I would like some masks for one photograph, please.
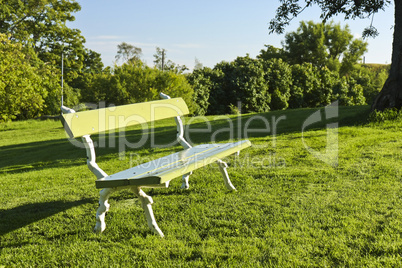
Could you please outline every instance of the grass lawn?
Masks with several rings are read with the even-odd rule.
[[[2,188],[0,195],[0,266],[11,267],[75,266],[94,267],[126,266],[131,267],[359,267],[402,267],[402,141],[402,120],[377,124],[367,123],[368,106],[339,108],[339,117],[309,125],[302,134],[303,122],[317,110],[305,109],[222,117],[210,116],[208,124],[203,118],[186,118],[191,123],[190,138],[193,144],[211,142],[210,136],[215,130],[215,140],[219,142],[242,138],[247,134],[254,146],[242,151],[239,157],[231,156],[225,160],[230,164],[229,173],[237,192],[227,192],[217,167],[209,166],[195,171],[190,178],[190,190],[180,190],[181,179],[173,180],[168,189],[144,189],[153,198],[155,217],[166,238],[157,237],[148,229],[143,211],[138,201],[129,190],[115,192],[110,199],[111,208],[106,217],[107,230],[101,234],[93,233],[98,196],[94,177],[85,164],[85,150],[75,147],[68,141],[60,123],[56,121],[29,121],[0,124],[0,180]],[[141,139],[141,130],[134,127],[126,131],[124,138],[113,134],[95,139],[103,148],[97,148],[97,163],[109,174],[128,168],[134,164],[167,155],[182,148],[178,146],[153,148],[151,138],[143,148],[120,151],[122,141],[135,143]],[[325,153],[327,142],[326,123],[338,123],[338,165],[332,166],[316,158],[311,152]],[[157,123],[150,135],[160,146],[175,140],[175,124],[173,120],[164,120]],[[237,130],[232,136],[228,128]],[[245,127],[251,131],[244,134]]]

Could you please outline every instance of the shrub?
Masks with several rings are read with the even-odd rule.
[[[312,92],[317,92],[319,87],[321,83],[318,75],[317,74],[319,70],[310,63],[303,63],[302,65],[296,64],[291,66],[292,78],[292,83],[290,87],[289,108],[296,108],[309,107],[311,104],[309,98],[309,93],[311,96]]]
[[[393,121],[397,120],[398,121],[402,120],[402,110],[399,110],[395,108],[390,108],[392,109],[386,109],[383,111],[379,111],[375,110],[369,114],[369,121],[371,122],[378,123],[388,121]]]
[[[274,59],[263,61],[264,71],[265,73],[264,78],[268,86],[268,90],[271,96],[270,106],[272,110],[282,110],[288,108],[289,104],[288,102],[290,97],[290,88],[292,84],[292,71],[290,65],[280,59]]]
[[[216,77],[219,76],[218,72],[207,67],[205,68],[194,70],[194,72],[187,76],[187,78],[194,91],[193,99],[194,107],[194,115],[206,115],[210,104],[210,93],[216,86]]]
[[[268,91],[268,85],[264,79],[264,70],[261,61],[252,59],[248,55],[245,57],[239,57],[231,63],[223,62],[215,66],[214,70],[222,72],[222,76],[218,77],[217,81],[218,85],[214,90],[210,92],[210,109],[207,111],[211,114],[222,114],[231,112],[230,105],[237,106],[238,102],[241,102],[241,109],[245,112],[265,112],[270,110],[269,104],[271,97]]]
[[[41,76],[48,72],[48,67],[41,62],[30,48],[24,48],[21,44],[15,43],[9,40],[6,35],[0,33],[0,72],[1,76],[0,83],[0,121],[7,121],[15,119],[29,119],[40,115],[45,107],[45,101],[53,81],[49,82],[53,77]]]
[[[140,62],[136,62],[113,67],[113,69],[106,69],[106,71],[93,75],[92,79],[86,82],[87,87],[82,92],[82,101],[89,102],[94,102],[105,101],[107,105],[113,104],[116,105],[122,105],[160,99],[159,91],[174,97],[182,97],[188,105],[191,113],[194,109],[192,104],[193,90],[184,75],[168,71],[164,72],[155,68],[151,68]]]

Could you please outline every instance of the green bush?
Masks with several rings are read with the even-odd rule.
[[[241,103],[241,108],[242,112],[250,113],[251,112],[265,112],[270,110],[269,104],[271,97],[268,91],[268,85],[264,78],[264,69],[261,61],[251,58],[247,55],[246,57],[238,57],[232,62],[222,62],[216,65],[214,70],[223,73],[216,80],[217,85],[214,89],[210,91],[210,105],[208,111],[209,114],[226,114],[231,113],[230,105],[233,105],[237,107],[239,102]]]
[[[386,109],[383,111],[379,111],[375,110],[369,114],[369,121],[374,123],[378,123],[388,121],[401,121],[402,119],[402,110],[399,110],[395,108],[391,108],[393,109]]]
[[[263,62],[264,70],[265,73],[264,78],[268,86],[268,90],[271,96],[270,106],[272,110],[282,110],[288,108],[289,104],[288,102],[290,97],[290,88],[292,84],[292,71],[290,65],[281,59],[276,59],[274,58]]]
[[[205,68],[194,70],[191,74],[187,76],[187,78],[194,91],[193,99],[194,107],[194,114],[197,115],[202,115],[200,116],[206,115],[210,104],[210,91],[215,89],[216,83],[216,77],[219,76],[219,71],[213,70],[207,67],[203,67]]]
[[[319,78],[317,74],[318,72],[317,68],[310,63],[303,63],[302,65],[298,64],[292,65],[291,69],[292,75],[292,84],[290,88],[289,107],[291,108],[295,108],[310,107],[311,103],[310,102],[309,95],[316,94],[321,83]]]
[[[28,119],[40,116],[46,107],[45,100],[54,93],[55,87],[59,88],[59,84],[56,84],[55,79],[54,70],[39,60],[33,50],[28,48],[24,48],[22,44],[11,42],[5,34],[0,34],[0,72],[1,76],[0,83],[0,121],[7,121],[15,119]]]
[[[115,66],[113,69],[109,68],[102,72],[93,75],[85,84],[88,87],[82,90],[82,101],[87,102],[96,102],[105,101],[105,105],[121,105],[133,103],[143,102],[160,99],[158,94],[162,92],[173,97],[182,97],[188,105],[191,113],[194,109],[192,104],[193,90],[184,75],[168,71],[164,72],[155,68],[151,68],[140,62],[134,63],[127,63],[120,66]]]

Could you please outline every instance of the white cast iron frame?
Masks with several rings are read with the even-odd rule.
[[[148,196],[141,188],[146,187],[157,188],[168,187],[169,181],[161,185],[134,186],[129,187],[139,199],[143,208],[149,228],[161,237],[165,237],[160,229],[155,219],[152,207],[153,201],[152,197]],[[94,228],[94,232],[101,233],[106,229],[105,216],[110,207],[108,200],[111,194],[117,190],[128,187],[115,187],[113,188],[105,188],[100,191],[99,206],[96,213],[96,224]],[[98,180],[108,176],[98,165],[96,162],[96,157],[94,144],[89,134],[82,136],[82,140],[86,149],[87,159],[87,165],[90,171],[95,175]],[[180,116],[175,117],[177,128],[177,140],[185,150],[193,147],[184,139],[184,128],[182,120]],[[225,185],[228,190],[236,191],[230,180],[227,170],[228,164],[219,159],[217,163],[224,180]],[[192,173],[192,172],[182,175],[182,189],[189,189],[189,177]],[[61,108],[62,113],[75,113],[75,110],[62,105]],[[170,99],[170,96],[160,93],[160,97],[163,99]]]

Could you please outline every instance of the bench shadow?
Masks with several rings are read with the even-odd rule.
[[[80,139],[69,140],[67,139],[60,139],[18,144],[12,145],[0,146],[0,173],[6,173],[10,174],[54,168],[66,168],[74,166],[86,166],[86,151]],[[91,136],[95,144],[98,144],[95,149],[97,158],[103,157],[103,162],[109,158],[116,158],[120,151],[119,142],[124,145],[124,150],[133,151],[140,149],[149,149],[150,153],[154,148],[151,141],[147,141],[141,148],[131,148],[129,147],[141,140],[143,134],[142,130],[133,129],[126,132],[120,135],[116,133],[96,135]],[[161,140],[162,145],[156,147],[164,148],[163,144],[169,144],[180,145],[175,141],[176,135],[175,127],[159,127],[151,130],[155,132],[154,139]],[[176,150],[173,147],[169,152]]]
[[[79,158],[85,156],[78,152],[78,148],[74,148],[66,139],[61,140],[53,140],[20,144],[4,146],[0,147],[2,153],[0,156],[0,171],[10,173],[18,173],[33,170],[38,170],[46,168],[65,167],[71,166],[76,164]],[[69,161],[62,161],[67,160]]]
[[[89,198],[84,198],[84,199],[73,201],[54,201],[37,203],[29,204],[22,205],[14,208],[4,210],[0,210],[0,236],[24,227],[35,222],[39,221],[52,216],[56,214],[67,210],[74,207],[89,203],[93,203],[95,199]]]

